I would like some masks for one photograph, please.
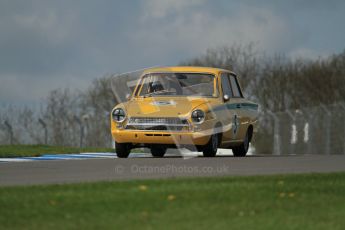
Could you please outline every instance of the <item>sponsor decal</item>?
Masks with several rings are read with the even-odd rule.
[[[232,121],[232,128],[233,134],[233,138],[236,138],[240,124],[237,114],[234,114]]]

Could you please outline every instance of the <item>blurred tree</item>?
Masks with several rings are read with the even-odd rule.
[[[204,66],[223,68],[232,70],[238,74],[246,97],[259,103],[261,112],[269,110],[273,112],[301,109],[308,107],[333,104],[339,102],[344,102],[345,94],[345,50],[341,53],[329,57],[312,60],[300,58],[296,59],[291,59],[283,55],[266,56],[256,50],[254,44],[218,47],[214,49],[208,49],[205,54],[179,64],[183,65]],[[84,91],[72,91],[68,89],[55,89],[46,97],[46,104],[43,110],[37,112],[27,108],[20,108],[7,107],[0,110],[0,121],[8,120],[13,126],[15,143],[43,143],[43,129],[38,123],[38,118],[42,118],[47,125],[49,136],[48,144],[78,146],[80,133],[74,117],[77,116],[85,127],[85,146],[111,146],[110,123],[110,111],[118,103],[111,89],[111,79],[113,75],[109,74],[94,80],[88,89]],[[261,133],[270,137],[258,138],[257,149],[272,149],[266,146],[272,135],[272,125],[270,121],[261,122]],[[0,137],[0,144],[8,143],[6,132],[1,128]]]

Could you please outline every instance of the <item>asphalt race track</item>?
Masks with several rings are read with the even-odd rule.
[[[230,156],[218,156],[214,158],[195,157],[189,158],[178,156],[169,156],[162,158],[155,158],[139,156],[126,159],[112,158],[94,158],[79,160],[47,160],[23,162],[0,162],[0,185],[23,185],[46,184],[103,181],[156,178],[195,177],[220,176],[233,175],[260,175],[279,174],[300,173],[323,172],[336,172],[345,171],[345,155],[316,155],[264,156],[250,156],[243,158],[237,158]]]

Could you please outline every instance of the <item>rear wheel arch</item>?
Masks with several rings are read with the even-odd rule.
[[[248,152],[250,143],[253,133],[253,126],[251,125],[247,128],[243,143],[242,143],[238,146],[233,147],[232,150],[235,157],[242,157],[246,156],[247,152]]]
[[[249,142],[251,142],[253,135],[253,126],[254,125],[250,124],[247,130],[248,134]]]

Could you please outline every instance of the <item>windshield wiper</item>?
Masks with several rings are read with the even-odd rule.
[[[162,94],[171,95],[169,94],[165,94],[168,93],[175,93],[172,91],[167,90],[163,90],[161,91],[157,91],[146,94],[142,97],[145,97],[143,98],[150,97],[153,95],[158,95]]]

